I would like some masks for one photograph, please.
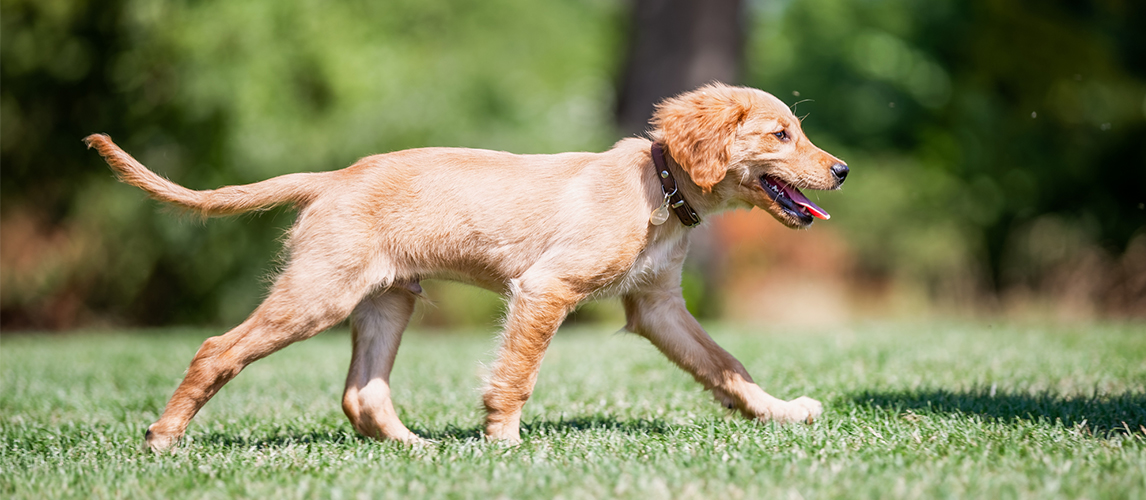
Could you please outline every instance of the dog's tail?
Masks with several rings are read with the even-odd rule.
[[[212,190],[194,190],[183,187],[154,173],[113,143],[110,137],[104,134],[93,134],[83,139],[88,147],[97,149],[123,182],[143,189],[154,199],[175,204],[206,216],[221,216],[266,209],[288,203],[297,206],[306,206],[320,193],[321,179],[327,173],[298,173],[284,175],[248,185],[228,186]]]

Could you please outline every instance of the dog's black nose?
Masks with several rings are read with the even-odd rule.
[[[849,172],[849,169],[847,165],[842,163],[837,163],[832,166],[831,171],[833,175],[836,179],[838,184],[842,184],[845,180]]]

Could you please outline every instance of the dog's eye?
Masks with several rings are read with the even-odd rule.
[[[774,136],[781,141],[785,141],[786,142],[788,138],[788,135],[786,131],[782,130],[781,131],[773,133]]]

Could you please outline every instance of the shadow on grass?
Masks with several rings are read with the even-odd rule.
[[[196,443],[210,446],[248,448],[275,448],[313,443],[330,444],[346,444],[366,442],[371,440],[350,430],[346,427],[310,431],[286,428],[274,431],[272,435],[244,435],[215,431],[193,438]],[[522,433],[524,437],[549,435],[592,430],[607,430],[633,434],[666,434],[679,427],[660,420],[620,420],[610,416],[593,415],[582,417],[574,417],[557,421],[535,421],[522,424]],[[448,426],[442,429],[426,429],[411,425],[411,430],[420,437],[435,441],[452,441],[479,440],[483,438],[482,426],[464,427]]]
[[[664,434],[670,432],[675,426],[660,420],[646,420],[642,419],[620,420],[612,416],[592,415],[591,416],[573,417],[555,421],[535,421],[523,423],[520,428],[524,437],[592,430],[608,430],[634,434]],[[479,439],[483,437],[481,425],[467,428],[448,427],[441,430],[431,430],[413,427],[411,430],[420,436],[433,440],[456,440]]]
[[[262,434],[254,435],[233,434],[221,431],[213,431],[207,434],[195,436],[193,440],[197,444],[222,447],[253,448],[278,448],[295,445],[316,444],[350,444],[368,439],[356,434],[351,430],[340,428],[333,428],[329,430],[321,430],[307,431],[299,429],[286,429],[275,432],[271,435]]]
[[[1146,392],[1127,392],[1119,394],[1096,394],[1089,396],[1063,396],[1049,392],[1032,394],[996,392],[989,388],[977,388],[969,391],[958,392],[941,389],[889,392],[864,392],[852,398],[856,403],[900,412],[910,410],[918,413],[937,412],[952,414],[978,415],[990,420],[1009,421],[1017,419],[1055,422],[1068,427],[1083,426],[1095,435],[1108,436],[1112,433],[1146,433]]]

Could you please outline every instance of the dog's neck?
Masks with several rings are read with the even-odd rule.
[[[700,216],[690,203],[688,199],[698,199],[699,188],[665,150],[661,144],[654,142],[651,146],[650,152],[653,159],[657,177],[661,184],[663,193],[667,196],[667,202],[670,210],[685,227],[694,227],[700,224],[701,220]]]

